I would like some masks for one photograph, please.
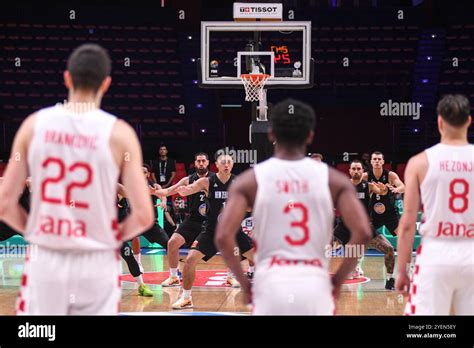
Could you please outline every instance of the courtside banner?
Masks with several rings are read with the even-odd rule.
[[[281,3],[237,3],[239,2],[233,4],[233,13],[234,19],[275,19],[282,20],[283,16],[283,7]]]

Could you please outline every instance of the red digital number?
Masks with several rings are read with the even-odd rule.
[[[300,203],[295,203],[291,204],[288,204],[285,208],[283,213],[287,214],[293,209],[297,209],[301,210],[302,214],[302,219],[298,221],[292,221],[290,225],[293,227],[299,228],[303,230],[303,236],[299,239],[293,239],[290,235],[285,235],[285,241],[293,246],[301,246],[305,244],[309,241],[309,229],[307,225],[308,221],[308,209],[304,204]]]
[[[291,64],[291,60],[289,54],[283,54],[282,56],[283,60],[283,64]]]
[[[43,202],[47,202],[53,204],[62,204],[69,205],[74,201],[74,207],[78,208],[87,209],[89,208],[89,204],[85,202],[75,201],[72,198],[72,193],[73,189],[85,188],[91,184],[93,175],[93,172],[89,164],[82,162],[77,162],[68,167],[68,172],[71,173],[77,170],[84,170],[86,173],[86,179],[82,182],[72,181],[66,187],[66,191],[64,201],[60,198],[47,196],[46,191],[47,185],[56,184],[64,179],[66,172],[66,166],[61,159],[50,157],[45,160],[42,164],[43,169],[53,165],[59,166],[59,174],[55,177],[47,177],[41,184],[41,198]]]
[[[449,201],[449,208],[452,212],[457,213],[461,213],[465,212],[468,208],[469,203],[468,199],[469,187],[469,183],[464,179],[455,179],[450,182],[449,189],[450,196]],[[454,190],[456,184],[463,184],[463,191],[457,194]],[[454,207],[454,202],[458,200],[462,200],[462,206],[458,208]]]

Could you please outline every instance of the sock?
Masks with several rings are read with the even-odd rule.
[[[136,281],[137,281],[138,285],[142,285],[144,283],[143,280],[142,275],[135,277]]]
[[[249,266],[248,271],[248,272],[253,273],[255,272],[255,266]]]
[[[387,273],[387,279],[389,279],[393,278],[393,274],[391,273]]]
[[[170,277],[177,277],[178,275],[178,268],[170,268]]]
[[[134,254],[134,256],[137,262],[140,263],[141,261],[141,254]]]
[[[191,297],[191,291],[193,290],[189,289],[191,290],[187,290],[183,289],[182,297],[185,298]]]

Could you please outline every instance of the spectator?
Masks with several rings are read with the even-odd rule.
[[[361,159],[362,164],[364,171],[365,172],[369,172],[372,168],[370,161],[371,157],[372,156],[368,153],[363,153]]]
[[[167,156],[168,150],[165,145],[161,145],[159,149],[159,159],[152,162],[153,168],[153,177],[158,184],[162,186],[162,188],[167,188],[171,185],[176,173],[175,161]]]

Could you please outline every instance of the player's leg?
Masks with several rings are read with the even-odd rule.
[[[143,265],[142,267],[141,260],[141,252],[140,241],[140,237],[135,237],[137,238],[132,239],[132,248],[134,257],[136,260],[139,266],[142,273],[144,272]]]
[[[405,310],[405,315],[450,315],[451,304],[455,287],[454,286],[456,279],[455,273],[450,266],[424,264],[416,263],[410,287],[410,292],[407,304]]]
[[[393,247],[384,235],[379,234],[375,237],[368,243],[368,248],[372,248],[384,254],[384,259],[386,270],[386,281],[385,288],[388,290],[394,290],[395,279],[393,277],[394,270],[395,264],[395,256]]]
[[[118,314],[121,295],[120,268],[120,260],[116,251],[89,251],[76,254],[73,258],[74,264],[73,269],[76,280],[70,285],[71,297],[69,315],[114,315]],[[93,272],[89,271],[92,269],[96,270]]]
[[[456,282],[459,284],[454,292],[453,299],[453,307],[455,315],[474,315],[474,267],[471,263],[471,265],[464,265],[456,268],[458,269],[452,271],[457,273],[457,277]]]
[[[336,225],[334,229],[334,235],[341,244],[345,247],[350,240],[351,236],[351,232],[348,229],[344,224],[341,219],[338,219]],[[358,263],[356,267],[347,277],[347,279],[352,279],[357,278],[364,275],[361,267],[362,257],[358,258]]]
[[[71,299],[72,294],[69,288],[69,282],[71,274],[71,263],[70,256],[42,248],[35,245],[30,245],[25,260],[19,295],[17,302],[17,315],[67,315]]]
[[[195,278],[195,273],[197,264],[203,257],[205,255],[198,250],[192,249],[187,255],[183,269],[183,279],[182,292],[179,299],[172,306],[173,309],[180,309],[191,308],[193,307],[192,298],[192,286],[194,282]]]
[[[213,231],[206,230],[205,232],[199,234],[192,246],[192,248],[187,255],[183,269],[183,281],[182,286],[183,290],[181,295],[177,302],[172,305],[173,309],[193,308],[191,292],[195,277],[195,273],[198,261],[202,259],[207,262],[211,258],[218,252],[214,244],[214,236]]]
[[[142,275],[142,271],[141,271],[138,263],[133,255],[132,247],[127,242],[123,242],[120,252],[122,257],[126,262],[131,275],[136,279],[138,286],[138,296],[152,297],[153,293],[149,287],[144,283]]]
[[[146,231],[142,234],[150,243],[156,243],[160,244],[163,248],[167,249],[168,245],[169,238],[166,232],[159,225],[155,224],[148,230]]]
[[[291,267],[280,267],[280,269],[276,268],[262,272],[257,272],[252,289],[254,306],[252,313],[256,315],[334,315],[335,306],[332,294],[332,285],[329,275],[322,269],[318,270],[302,269]],[[317,296],[310,296],[311,293],[318,294]]]
[[[185,244],[189,245],[195,240],[197,236],[201,233],[202,229],[201,223],[185,220],[173,234],[168,242],[168,249],[167,251],[170,270],[170,276],[164,281],[162,283],[163,286],[179,286],[179,277],[178,273],[179,257],[179,249]]]
[[[180,281],[178,276],[179,254],[179,250],[182,245],[184,245],[185,241],[181,234],[175,232],[168,241],[167,252],[170,271],[169,277],[160,284],[165,287],[178,286],[180,285]]]
[[[253,247],[253,243],[250,237],[241,230],[236,234],[237,247],[238,245],[240,255],[245,259],[253,263],[253,258],[254,252]],[[226,285],[230,286],[234,288],[239,288],[240,284],[237,280],[234,274],[229,270],[226,281]]]
[[[395,213],[387,215],[384,219],[384,224],[387,229],[392,235],[392,236],[396,236],[398,233],[398,228],[400,217],[397,211]]]

